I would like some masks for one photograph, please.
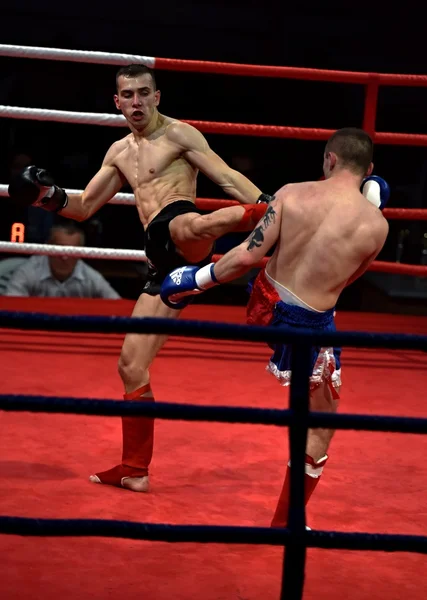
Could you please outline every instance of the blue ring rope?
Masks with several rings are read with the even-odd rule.
[[[131,402],[17,395],[0,395],[0,410],[11,410],[118,416],[125,414],[140,415],[172,419],[287,425],[290,431],[290,458],[292,462],[288,524],[286,529],[239,527],[160,525],[114,521],[68,519],[31,519],[16,517],[0,516],[0,533],[20,535],[67,536],[101,536],[170,541],[287,545],[284,561],[281,600],[301,600],[304,587],[306,547],[413,552],[427,554],[427,536],[420,536],[306,531],[304,497],[304,453],[308,427],[319,427],[423,434],[427,432],[427,419],[380,416],[310,413],[308,407],[309,387],[308,383],[310,346],[341,346],[427,350],[427,336],[349,332],[328,333],[304,329],[296,331],[283,327],[274,328],[172,319],[77,316],[55,316],[38,313],[0,312],[0,327],[36,330],[115,333],[151,333],[210,338],[292,344],[292,379],[290,389],[290,410],[245,408],[224,406],[216,407],[162,403]]]
[[[289,529],[241,526],[224,526],[155,524],[124,521],[95,519],[52,519],[0,516],[0,533],[10,535],[57,537],[112,537],[153,541],[200,543],[223,543],[253,545],[283,546],[292,541],[292,535]],[[315,530],[302,533],[305,545],[312,548],[393,552],[410,552],[427,554],[427,536],[393,534],[349,533]]]
[[[321,332],[309,329],[290,329],[286,327],[264,327],[192,320],[126,317],[68,316],[4,311],[0,311],[0,328],[8,328],[70,332],[77,333],[121,333],[164,334],[241,341],[296,344],[305,341],[314,346],[338,346],[345,345],[353,347],[398,349],[427,351],[427,336],[403,334],[354,332]]]
[[[272,409],[223,406],[214,406],[160,402],[101,400],[67,397],[49,397],[41,396],[0,394],[0,411],[74,414],[94,416],[143,416],[171,420],[197,421],[231,423],[286,426],[290,423],[292,412],[288,409]],[[427,434],[427,418],[348,414],[330,414],[319,412],[311,412],[307,417],[307,423],[310,428],[319,428],[407,433],[408,434]]]

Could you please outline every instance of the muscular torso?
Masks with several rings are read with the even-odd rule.
[[[151,136],[136,138],[131,134],[116,143],[117,147],[117,153],[114,159],[114,164],[126,179],[134,192],[137,208],[141,222],[145,227],[167,203],[177,200],[186,200],[195,201],[197,171],[182,155],[182,150],[167,138],[166,129],[174,120],[165,117],[160,127]]]
[[[348,187],[339,182],[335,183],[332,178],[327,181],[296,184],[283,188],[281,225],[281,233],[275,251],[266,268],[268,274],[315,309],[323,311],[333,307],[346,284],[364,262],[370,258],[378,249],[379,240],[384,233],[384,219],[381,213],[356,190],[349,192]]]

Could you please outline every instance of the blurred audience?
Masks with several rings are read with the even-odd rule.
[[[116,292],[101,274],[80,259],[65,255],[55,256],[34,255],[17,268],[10,278],[6,287],[5,295],[10,296],[70,297],[119,299],[120,295]],[[83,246],[85,242],[85,234],[74,221],[62,220],[52,226],[48,240],[49,244],[64,246]]]

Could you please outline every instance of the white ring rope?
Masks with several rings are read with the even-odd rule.
[[[133,194],[123,193],[117,193],[107,204],[123,205],[134,206],[135,204],[135,199]],[[0,184],[0,197],[8,197],[8,185]],[[65,189],[67,194],[82,194],[84,190],[69,189]]]
[[[92,248],[86,247],[59,245],[28,243],[8,242],[0,241],[0,252],[23,254],[33,254],[55,256],[68,256],[78,258],[109,259],[141,261],[146,262],[146,255],[144,251],[134,250],[119,250],[111,248]]]
[[[183,119],[182,122],[187,123],[204,133],[216,134],[273,137],[303,139],[310,139],[327,140],[335,130],[267,125],[201,121],[187,120]],[[123,127],[127,126],[125,116],[103,113],[91,113],[67,111],[0,105],[0,117],[30,120],[48,121],[92,125]],[[427,145],[427,135],[410,135],[422,145]],[[379,142],[379,136],[402,136],[406,139],[409,134],[383,134],[379,133],[375,141]]]
[[[142,63],[152,68],[188,72],[224,74],[235,76],[249,76],[297,79],[312,81],[323,81],[360,84],[368,85],[372,83],[385,85],[412,86],[418,86],[427,87],[427,75],[421,75],[357,72],[295,67],[271,66],[235,63],[141,56],[117,53],[87,51],[0,44],[0,56],[36,59],[56,60],[115,65],[123,65],[133,63]]]
[[[120,65],[127,65],[133,63],[142,63],[149,67],[154,68],[155,64],[155,58],[151,57],[118,53],[113,53],[90,51],[83,51],[52,48],[44,48],[2,44],[0,47],[0,56],[54,60],[99,64]]]
[[[124,116],[104,113],[88,113],[67,111],[9,106],[4,105],[0,105],[0,117],[31,120],[48,121],[71,123],[97,125],[117,127],[126,127],[126,120]]]

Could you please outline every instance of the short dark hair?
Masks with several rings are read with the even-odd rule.
[[[49,241],[51,240],[53,235],[55,231],[61,231],[66,233],[69,235],[80,233],[81,237],[82,245],[84,245],[85,239],[85,234],[83,229],[77,225],[76,221],[66,219],[59,216],[59,218],[55,219],[50,229],[49,236]]]
[[[372,161],[373,155],[373,142],[368,133],[361,129],[355,128],[343,128],[336,131],[329,139],[325,148],[325,153],[331,152],[335,153],[340,160],[341,166],[347,168],[354,173],[364,175],[367,171]]]
[[[153,84],[154,91],[157,90],[155,77],[154,70],[147,66],[143,64],[131,64],[120,68],[116,74],[116,89],[118,89],[118,80],[120,76],[129,77],[135,77],[146,74],[150,74]]]

